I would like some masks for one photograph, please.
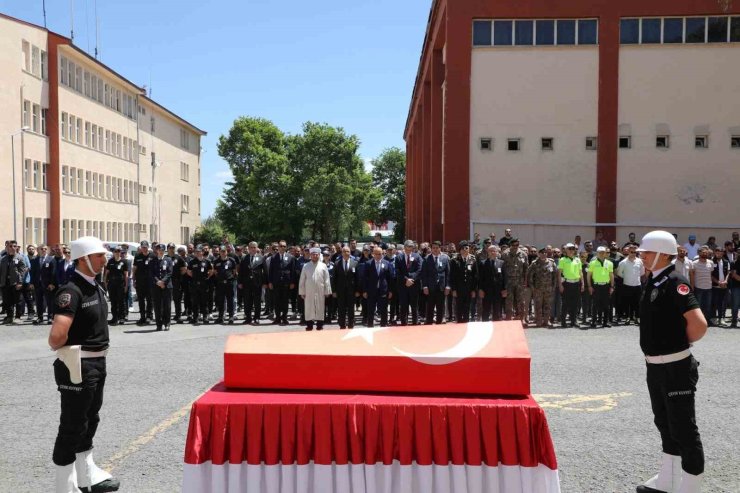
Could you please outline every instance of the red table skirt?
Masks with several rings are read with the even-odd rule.
[[[183,492],[303,492],[307,493],[372,492],[424,493],[437,492],[560,492],[556,459],[544,412],[531,397],[464,397],[446,398],[433,396],[272,393],[228,390],[219,383],[192,405],[185,454]]]

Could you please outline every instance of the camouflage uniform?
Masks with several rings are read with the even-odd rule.
[[[545,326],[549,324],[549,320],[554,289],[558,282],[558,270],[553,260],[548,258],[543,261],[540,259],[535,260],[528,268],[527,276],[528,284],[532,291],[534,300],[534,322],[536,326]]]
[[[506,289],[508,293],[505,304],[505,308],[507,320],[514,318],[522,320],[526,317],[526,311],[524,295],[528,263],[528,257],[520,248],[517,253],[510,251],[502,257],[507,278],[507,284]],[[514,305],[516,302],[516,317],[514,317]]]

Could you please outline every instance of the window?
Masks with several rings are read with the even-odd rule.
[[[622,19],[620,23],[620,40],[621,44],[639,44],[639,19]]]
[[[123,180],[120,178],[117,179],[118,192],[117,199],[119,202],[123,200]]]
[[[109,130],[105,130],[105,149],[104,149],[106,153],[110,153],[110,134],[111,134]]]
[[[733,135],[731,138],[731,148],[734,149],[740,149],[740,136],[736,135]]]
[[[119,157],[121,156],[121,146],[122,142],[121,139],[121,135],[117,134],[116,135],[116,153],[115,155]]]
[[[77,220],[78,229],[77,230],[77,237],[79,238],[85,236],[84,227],[84,221],[82,220]]]
[[[41,133],[44,135],[48,135],[47,130],[47,123],[48,109],[42,107],[41,112]]]
[[[706,35],[706,18],[686,18],[686,43],[704,43],[706,40],[705,33]]]
[[[554,32],[555,34],[555,28],[554,30],[555,22],[552,20],[536,20],[536,45],[554,45],[555,39]]]
[[[103,103],[104,99],[104,82],[102,79],[98,79],[97,100],[98,102]]]
[[[98,150],[103,151],[104,149],[104,136],[103,129],[102,127],[98,127]]]
[[[83,80],[82,73],[82,67],[80,66],[76,66],[75,69],[75,89],[76,91],[81,93],[82,91],[82,78]]]
[[[700,136],[695,136],[695,148],[700,149],[704,149],[708,148],[708,136],[704,135]]]
[[[98,129],[97,125],[93,124],[91,128],[91,144],[93,149],[97,149],[97,143],[98,139],[97,137],[98,131]]]
[[[644,44],[653,44],[661,42],[661,18],[646,18],[641,20],[642,28],[641,33],[641,42]]]
[[[123,158],[127,160],[128,160],[129,156],[129,150],[128,139],[127,137],[123,137]]]
[[[23,113],[22,117],[23,121],[23,126],[27,126],[30,127],[30,119],[31,105],[30,101],[26,100],[24,100],[23,105]]]
[[[740,17],[732,17],[730,25],[730,42],[740,42]]]
[[[81,169],[77,169],[77,194],[81,196],[84,192],[83,183],[83,170]]]
[[[114,109],[119,112],[121,112],[121,92],[120,90],[116,90],[115,95],[115,105]]]
[[[514,139],[508,139],[507,142],[507,149],[510,151],[520,151],[521,147],[521,139],[517,138],[512,138]]]
[[[145,155],[147,154],[146,147],[144,146],[140,146],[139,149],[141,155]]]
[[[129,185],[128,180],[124,180],[123,183],[123,191],[124,189],[123,196],[123,201],[128,203],[129,199]]]
[[[85,175],[85,194],[86,196],[90,196],[93,194],[91,193],[92,181],[91,172],[86,170]]]
[[[40,133],[40,106],[37,104],[32,104],[32,124],[31,128],[34,133]]]
[[[48,164],[46,163],[41,163],[41,171],[42,181],[41,185],[43,191],[47,191],[49,190],[48,181]]]
[[[104,85],[104,102],[105,106],[110,106],[110,88],[109,86],[106,82]]]
[[[554,150],[554,138],[544,137],[541,140],[541,149],[544,151],[550,151]]]
[[[683,43],[684,19],[682,18],[667,18],[663,20],[663,43]]]
[[[597,20],[589,19],[578,20],[578,45],[595,45],[598,41],[598,25]]]
[[[27,40],[22,40],[23,67],[26,72],[30,72],[31,68],[31,59],[30,61],[31,53],[31,49],[30,44]]]
[[[670,140],[669,141],[669,136],[663,135],[656,137],[656,148],[661,148],[665,149],[669,148]]]
[[[534,39],[533,31],[534,27],[534,21],[530,20],[516,20],[515,23],[515,45],[533,45]]]
[[[105,190],[104,175],[100,174],[98,176],[98,184],[97,197],[100,198],[104,198],[105,196]]]
[[[480,149],[486,151],[494,150],[493,149],[493,139],[491,138],[480,138]]]
[[[92,172],[92,185],[91,189],[92,193],[92,196],[95,197],[97,196],[98,178],[98,173],[97,173]]]
[[[576,44],[576,39],[575,20],[557,20],[557,45],[572,45]]]
[[[68,182],[68,176],[69,172],[68,170],[68,166],[62,166],[62,190],[63,192],[67,192],[69,191]]]
[[[181,228],[181,242],[185,244],[189,243],[190,239],[190,235],[189,228],[184,226],[182,227]]]
[[[62,233],[63,243],[69,243],[70,239],[69,238],[69,221],[68,219],[64,219],[62,223]]]
[[[85,131],[85,137],[84,142],[85,146],[90,146],[90,136],[91,126],[90,122],[85,122],[85,127],[84,125]]]
[[[105,183],[106,191],[105,198],[109,200],[110,200],[112,196],[111,185],[111,177],[106,175],[105,179]]]
[[[38,161],[33,161],[33,172],[32,189],[37,190],[41,189],[41,175],[40,177],[41,169],[41,163]]]
[[[93,100],[97,100],[98,84],[98,79],[95,75],[91,75],[91,95],[90,95]]]
[[[36,77],[40,76],[40,49],[36,46],[32,46],[32,54],[31,63],[32,61],[31,71]]]
[[[44,80],[48,80],[48,55],[46,51],[41,51],[41,78]]]
[[[185,213],[187,213],[189,209],[189,196],[185,195],[186,194],[181,194],[181,211]]]
[[[490,46],[492,43],[492,31],[491,27],[492,25],[491,21],[477,20],[473,22],[473,46]]]
[[[82,140],[82,121],[79,117],[76,120],[76,142],[81,144]]]
[[[74,89],[75,85],[75,65],[70,59],[68,62],[68,86],[72,89]]]
[[[512,21],[506,20],[500,21],[493,21],[494,29],[493,35],[494,39],[494,45],[507,45],[505,46],[512,45],[512,29],[513,25]]]
[[[115,178],[111,178],[112,184],[112,200],[118,200],[118,180]]]
[[[87,70],[84,73],[84,92],[85,96],[90,97],[91,93],[91,81],[90,74]]]
[[[189,166],[186,162],[181,162],[181,180],[185,181],[189,181]]]
[[[66,112],[62,112],[61,117],[61,138],[66,140],[68,138],[67,127],[67,114]]]
[[[619,139],[618,143],[618,147],[622,149],[630,149],[631,147],[631,136],[620,136]]]
[[[68,84],[67,73],[67,59],[63,56],[61,59],[60,74],[61,85],[66,85]]]
[[[708,42],[712,43],[721,42],[728,42],[728,17],[709,17],[708,22],[707,35],[708,33]]]
[[[77,171],[76,173],[76,168],[70,168],[70,193],[75,194],[77,194],[77,182],[76,177]]]
[[[28,189],[31,181],[31,168],[32,164],[30,159],[25,159],[24,161],[23,174],[23,184],[24,188]]]
[[[154,133],[155,131],[155,119],[153,115],[150,119],[151,133]]]
[[[180,146],[185,149],[189,149],[189,140],[190,135],[188,131],[184,129],[180,129],[180,135],[181,141]]]

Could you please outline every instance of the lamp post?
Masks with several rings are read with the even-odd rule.
[[[15,167],[14,139],[15,136],[21,134],[30,129],[30,126],[24,126],[17,132],[11,134],[11,150],[12,172],[13,201],[13,230],[14,240],[18,242],[17,233],[17,215],[16,192]]]

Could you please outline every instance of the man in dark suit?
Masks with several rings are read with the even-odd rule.
[[[34,326],[43,322],[44,314],[46,310],[46,300],[44,294],[44,290],[41,278],[41,272],[45,264],[51,258],[48,253],[48,247],[43,244],[38,246],[38,254],[30,258],[30,280],[33,287],[37,318],[33,322]]]
[[[387,326],[388,322],[388,300],[392,295],[391,287],[395,277],[394,268],[392,264],[383,258],[383,250],[379,247],[375,247],[372,252],[373,259],[365,263],[362,287],[363,285],[363,296],[367,302],[367,327],[373,327],[374,323],[374,319],[376,311],[380,312],[381,322],[381,327]]]
[[[506,296],[506,274],[503,260],[498,258],[500,248],[496,245],[490,245],[487,252],[488,258],[479,263],[479,280],[478,284],[479,294],[483,301],[482,306],[482,321],[489,321],[492,315],[494,321],[501,320],[503,304],[503,300]]]
[[[296,268],[295,258],[286,252],[287,246],[285,241],[281,240],[278,245],[278,252],[274,254],[271,260],[269,274],[269,288],[272,292],[274,296],[275,311],[276,317],[275,323],[282,325],[288,325],[287,315],[288,311],[288,305],[290,293],[296,286]]]
[[[349,246],[344,246],[341,253],[342,257],[335,262],[334,267],[334,275],[332,279],[332,296],[337,300],[338,318],[340,329],[353,328],[355,320],[354,306],[355,298],[359,297],[359,280],[358,263],[351,255]]]
[[[420,279],[422,264],[423,260],[420,255],[414,252],[414,242],[411,240],[407,240],[404,244],[404,251],[397,256],[395,262],[400,308],[400,321],[401,325],[408,325],[409,311],[411,312],[412,325],[418,325],[418,302],[420,287]]]
[[[441,253],[441,243],[438,241],[434,241],[431,247],[431,254],[426,258],[422,267],[422,283],[423,293],[427,296],[426,307],[426,324],[432,324],[435,320],[435,309],[436,311],[436,323],[441,324],[444,316],[445,300],[446,296],[450,294],[450,258],[445,254]]]
[[[54,304],[54,295],[56,288],[56,277],[55,275],[57,259],[61,259],[61,248],[58,243],[51,252],[45,256],[41,264],[40,279],[40,288],[42,289],[47,313],[47,323],[51,323],[53,316],[52,312]],[[42,322],[42,313],[39,311],[39,322]]]
[[[268,271],[265,257],[259,253],[257,242],[250,242],[248,246],[248,254],[243,256],[238,269],[238,286],[242,293],[244,310],[245,315],[244,324],[250,324],[259,325],[261,306],[261,297],[263,288],[266,287],[268,280]]]
[[[456,321],[461,323],[469,321],[471,300],[475,300],[477,284],[478,284],[478,270],[477,259],[470,252],[470,244],[464,239],[459,245],[460,253],[457,258],[452,261],[452,293],[456,300]]]

